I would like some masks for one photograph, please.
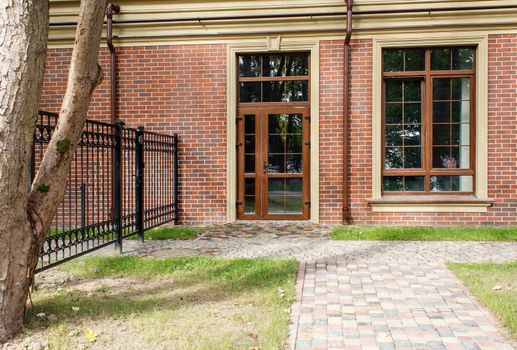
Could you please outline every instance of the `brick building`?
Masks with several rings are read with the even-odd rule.
[[[241,220],[308,220],[329,224],[464,225],[517,225],[517,5],[515,1],[355,0],[352,13],[348,14],[345,0],[175,1],[119,1],[120,12],[114,15],[113,31],[116,50],[116,116],[130,125],[145,125],[146,129],[181,135],[180,221],[186,225]],[[45,84],[40,109],[57,112],[64,94],[78,7],[74,1],[51,0],[51,27]],[[90,119],[110,120],[110,49],[103,47],[100,60],[107,77],[96,92],[89,111]],[[347,34],[351,35],[350,45],[345,45]]]

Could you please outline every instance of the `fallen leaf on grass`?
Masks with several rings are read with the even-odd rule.
[[[498,291],[502,289],[502,286],[498,285],[497,285],[492,288],[494,291]]]
[[[86,330],[85,331],[85,335],[88,342],[93,343],[97,340],[97,336],[93,330],[89,329],[88,329]]]

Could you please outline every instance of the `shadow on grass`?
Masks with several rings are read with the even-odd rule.
[[[171,259],[144,259],[132,257],[119,257],[115,258],[99,258],[83,259],[70,269],[82,278],[69,283],[61,291],[43,290],[38,293],[48,293],[42,296],[36,295],[34,309],[28,311],[27,325],[30,329],[64,322],[78,324],[83,317],[102,318],[110,317],[115,318],[150,313],[157,309],[170,311],[208,302],[220,302],[238,298],[249,293],[260,293],[265,295],[276,291],[279,287],[287,289],[287,294],[283,296],[274,292],[268,302],[275,303],[292,302],[292,293],[288,287],[293,286],[296,273],[296,262],[289,260],[248,260],[244,259],[226,260],[202,257]],[[33,316],[39,313],[55,314],[57,321],[42,321]],[[125,277],[129,277],[125,284],[115,283],[116,288],[102,287],[105,282],[118,282]],[[87,290],[80,288],[86,284],[100,282]]]

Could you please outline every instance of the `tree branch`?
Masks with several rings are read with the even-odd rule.
[[[106,0],[81,0],[80,13],[70,68],[67,88],[60,112],[60,116],[53,136],[46,151],[32,186],[29,197],[28,210],[29,218],[36,234],[36,249],[41,249],[46,234],[51,224],[54,214],[63,198],[66,188],[67,175],[72,158],[79,142],[82,130],[85,122],[90,101],[95,88],[102,81],[103,73],[97,61],[106,7]]]

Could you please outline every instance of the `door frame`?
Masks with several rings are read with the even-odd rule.
[[[310,107],[306,101],[301,103],[269,104],[257,104],[241,106],[238,110],[238,139],[237,172],[238,176],[237,181],[237,219],[242,220],[310,220],[310,202],[311,198],[310,187],[311,174],[310,153],[311,144],[310,135]],[[268,156],[268,127],[270,114],[302,114],[302,173],[291,174],[287,173],[270,173],[264,170],[266,163],[262,164]],[[302,213],[272,214],[268,213],[268,181],[271,178],[302,178]],[[244,134],[246,115],[255,115],[255,141],[256,145],[255,160],[255,173],[254,177],[246,176],[244,169],[244,143]],[[245,178],[255,178],[255,214],[244,214],[245,202]]]
[[[228,73],[227,88],[227,179],[226,183],[227,199],[227,222],[235,222],[237,218],[237,150],[236,146],[237,140],[237,55],[242,53],[273,52],[287,53],[292,52],[310,52],[310,116],[311,121],[310,130],[311,145],[310,150],[310,178],[309,182],[311,203],[310,210],[310,222],[319,223],[320,216],[319,191],[320,180],[319,157],[320,148],[319,143],[319,88],[320,72],[319,38],[284,38],[279,36],[273,37],[268,37],[252,39],[228,44],[227,49],[227,69]]]

